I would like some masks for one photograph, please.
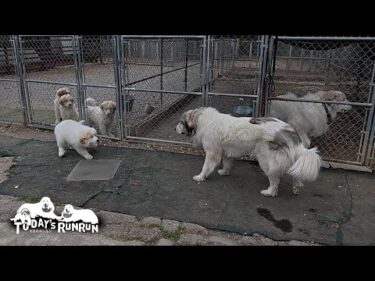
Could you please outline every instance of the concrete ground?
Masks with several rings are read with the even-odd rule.
[[[246,236],[255,239],[261,235],[276,241],[309,241],[325,245],[375,245],[375,238],[373,234],[375,229],[374,209],[375,190],[375,174],[328,169],[323,169],[317,181],[313,183],[307,183],[298,197],[291,194],[291,179],[286,177],[281,182],[278,198],[263,197],[259,192],[268,185],[267,179],[256,165],[249,162],[237,161],[231,176],[221,177],[215,173],[206,182],[195,183],[191,177],[199,172],[203,163],[202,156],[115,147],[100,147],[94,155],[94,159],[120,159],[122,162],[113,180],[103,181],[67,182],[66,178],[75,165],[80,161],[81,157],[72,151],[63,158],[58,158],[55,141],[28,140],[0,135],[0,155],[4,157],[15,157],[15,163],[9,171],[9,178],[0,185],[0,194],[19,198],[27,202],[39,200],[42,196],[49,196],[53,202],[60,205],[69,204],[79,207],[118,213],[134,216],[139,220],[146,217],[154,217],[181,222],[196,224],[212,231],[223,231],[240,235],[240,239],[230,239],[235,244],[240,244],[239,240]],[[150,241],[140,239],[149,246],[173,236],[172,242],[179,244],[208,244],[196,236],[186,238],[180,228],[171,230],[179,232],[172,234],[159,227],[160,235]],[[110,231],[116,235],[127,232],[120,228]],[[2,216],[2,223],[13,216],[8,212],[9,216]],[[206,233],[204,237],[210,241],[208,237],[219,235]],[[6,231],[0,237],[7,237]],[[15,212],[15,206],[10,212]],[[179,241],[183,236],[183,242]]]

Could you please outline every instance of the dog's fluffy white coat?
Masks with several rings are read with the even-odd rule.
[[[316,149],[306,149],[300,137],[291,126],[275,118],[238,118],[225,114],[220,113],[213,108],[203,108],[205,107],[185,112],[176,127],[176,132],[182,134],[193,133],[193,144],[203,147],[206,154],[204,164],[201,173],[192,178],[196,181],[204,181],[223,160],[223,168],[218,170],[218,175],[229,175],[233,162],[233,158],[249,155],[254,155],[258,161],[262,169],[269,179],[270,185],[267,189],[261,191],[261,194],[268,196],[276,196],[280,179],[283,174],[290,174],[293,178],[293,193],[298,193],[298,189],[303,185],[301,181],[310,181],[315,180],[319,173],[321,161]]]
[[[56,126],[54,131],[57,143],[58,149],[58,156],[61,157],[66,153],[66,148],[71,147],[77,151],[81,155],[86,159],[90,160],[94,157],[88,153],[87,148],[97,148],[98,142],[97,131],[93,128],[84,125],[79,122],[72,120],[64,120]]]
[[[280,101],[275,100],[271,102],[270,111],[270,116],[275,117],[286,122],[294,127],[304,139],[312,137],[317,137],[326,133],[329,128],[328,121],[328,117],[323,104],[319,103],[297,102]],[[294,93],[288,93],[284,95],[277,96],[278,98],[307,100],[330,101],[348,102],[345,94],[339,91],[319,91],[314,93],[309,93],[301,97],[296,96]],[[351,105],[330,104],[326,104],[327,109],[331,119],[334,120],[339,112],[344,112],[351,109]],[[310,142],[308,142],[307,147],[310,147]]]

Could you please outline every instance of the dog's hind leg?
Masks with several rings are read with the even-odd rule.
[[[277,196],[278,190],[278,185],[280,181],[280,179],[279,175],[268,175],[268,180],[269,178],[270,185],[268,188],[261,191],[261,194],[265,196],[270,196],[274,197]]]
[[[214,170],[220,163],[221,159],[221,157],[220,153],[210,152],[206,152],[206,155],[204,164],[202,170],[200,174],[193,177],[194,180],[197,181],[204,181]]]
[[[298,195],[300,192],[300,188],[304,186],[302,182],[300,180],[294,179],[293,180],[293,189],[292,191],[294,195]]]
[[[223,168],[218,170],[218,174],[222,176],[229,175],[230,175],[230,171],[233,165],[233,160],[234,159],[223,156]]]

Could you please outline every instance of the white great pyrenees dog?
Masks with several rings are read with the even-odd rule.
[[[327,104],[303,102],[292,102],[275,100],[271,102],[270,111],[270,116],[277,118],[293,126],[304,140],[307,140],[306,147],[310,147],[310,142],[309,138],[321,136],[327,132],[329,128],[329,122],[334,120],[337,116],[337,113],[339,113],[351,110],[352,106],[341,104]],[[277,96],[278,98],[293,99],[298,99],[302,100],[304,99],[322,101],[331,101],[348,102],[345,94],[339,91],[332,91],[320,91],[313,93],[309,93],[301,97],[299,97],[292,93],[288,93],[284,95]]]
[[[57,143],[58,149],[58,156],[60,157],[64,156],[66,152],[66,148],[70,148],[70,147],[74,149],[87,160],[93,159],[93,156],[88,153],[87,148],[96,148],[98,145],[98,141],[97,132],[94,128],[84,125],[80,122],[72,120],[64,120],[56,126],[54,131]]]
[[[261,191],[261,194],[267,196],[277,196],[280,177],[284,174],[290,174],[293,178],[293,193],[298,195],[299,187],[303,186],[302,181],[312,181],[316,179],[319,173],[321,163],[321,159],[317,152],[316,148],[306,149],[300,137],[292,127],[284,122],[274,118],[254,118],[242,117],[238,118],[225,114],[219,113],[216,109],[208,107],[203,107],[185,112],[175,129],[177,133],[182,134],[193,135],[193,144],[202,147],[205,151],[205,161],[201,173],[193,177],[194,181],[202,181],[206,179],[223,160],[223,167],[217,171],[220,176],[229,175],[233,162],[233,158],[236,158],[247,155],[254,155],[258,161],[261,168],[268,177],[270,185],[267,189]]]

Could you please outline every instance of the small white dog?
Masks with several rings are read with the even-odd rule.
[[[94,212],[92,210],[86,209],[74,209],[72,205],[69,204],[65,206],[61,216],[61,220],[65,222],[74,222],[81,221],[85,223],[98,224],[98,219]]]
[[[205,151],[205,161],[201,173],[192,178],[196,181],[204,181],[223,160],[223,168],[218,170],[218,174],[222,176],[229,175],[233,163],[233,159],[243,156],[250,155],[254,155],[258,161],[261,168],[268,177],[270,185],[267,189],[261,191],[261,194],[267,196],[276,196],[278,191],[278,185],[283,174],[290,174],[293,178],[293,193],[298,195],[299,187],[303,186],[302,181],[312,181],[316,179],[319,173],[321,164],[321,160],[316,148],[306,149],[300,137],[292,127],[284,122],[274,118],[250,118],[244,117],[238,118],[225,114],[219,113],[216,109],[203,107],[193,110],[189,110],[183,114],[181,120],[177,125],[175,129],[177,133],[182,134],[193,135],[193,144],[203,147]]]
[[[56,125],[63,120],[71,119],[72,120],[78,120],[79,116],[77,108],[73,97],[70,93],[69,89],[65,87],[64,87],[57,90],[56,95],[54,102],[55,120],[55,125]]]
[[[113,137],[113,134],[111,133],[114,121],[114,117],[116,109],[116,104],[112,101],[104,101],[98,106],[96,101],[92,98],[86,98],[87,110],[87,117],[88,121],[93,123],[98,126],[101,134],[106,136]]]
[[[67,147],[71,147],[74,149],[87,160],[90,160],[94,157],[88,153],[87,148],[95,148],[98,146],[98,142],[97,131],[93,128],[84,125],[79,122],[72,120],[64,120],[56,126],[54,131],[57,143],[58,149],[58,156],[61,157],[65,155]]]
[[[55,215],[54,211],[55,209],[54,205],[50,199],[49,197],[43,197],[40,202],[32,204],[33,203],[26,203],[22,205],[21,206],[18,210],[15,217],[10,220],[15,221],[21,220],[22,223],[25,223],[29,225],[31,224],[31,220],[32,218],[36,218],[38,216],[43,218],[58,219],[59,217]]]

